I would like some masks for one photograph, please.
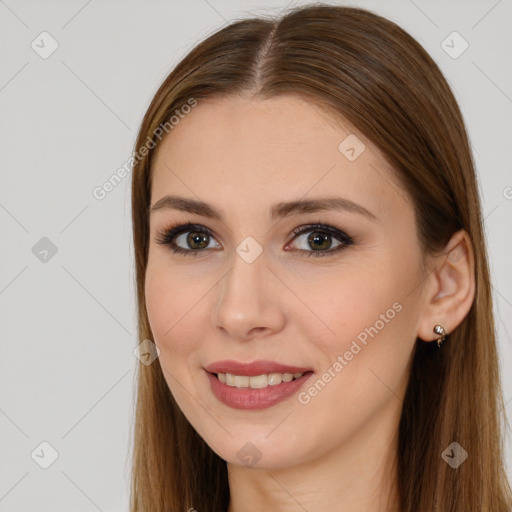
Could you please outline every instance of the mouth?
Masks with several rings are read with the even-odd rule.
[[[259,361],[247,364],[230,361],[225,361],[213,364],[204,368],[210,384],[210,388],[214,396],[225,405],[235,409],[254,410],[265,409],[285,400],[298,392],[305,383],[315,373],[312,369],[288,366],[268,361]]]
[[[272,373],[253,376],[245,375],[237,375],[230,373],[212,373],[221,383],[231,387],[240,388],[262,389],[271,386],[276,386],[300,379],[303,375],[313,373],[312,371],[305,371],[307,372],[287,373]]]
[[[222,360],[210,364],[204,368],[207,372],[212,373],[217,375],[221,374],[246,377],[276,374],[285,375],[292,374],[292,376],[300,373],[302,374],[309,371],[313,371],[313,368],[294,366],[288,365],[268,360],[258,360],[248,363],[231,360]]]

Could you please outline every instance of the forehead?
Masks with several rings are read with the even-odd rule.
[[[287,199],[296,199],[309,195],[327,195],[342,196],[361,203],[377,215],[402,215],[409,207],[405,193],[396,181],[387,162],[374,145],[344,119],[334,117],[305,99],[291,95],[262,100],[254,100],[238,97],[198,100],[197,106],[177,124],[160,145],[153,163],[152,204],[166,194],[175,193],[199,197],[203,200],[229,210],[229,206],[254,213],[262,208],[264,201],[270,204]]]

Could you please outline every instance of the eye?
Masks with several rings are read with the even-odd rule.
[[[326,256],[341,251],[347,246],[353,244],[354,240],[346,233],[332,226],[324,224],[310,224],[298,228],[292,233],[296,235],[294,239],[299,239],[308,233],[308,236],[303,239],[299,250],[309,257],[313,256],[318,257]],[[338,244],[333,246],[333,238],[338,239]],[[312,247],[314,250],[307,250]]]
[[[157,243],[169,246],[173,252],[186,255],[191,253],[195,256],[204,249],[209,248],[211,240],[214,240],[213,235],[208,228],[196,224],[189,223],[185,224],[169,226],[159,233],[155,243]],[[217,249],[221,246],[217,244]]]
[[[293,231],[294,240],[309,234],[302,242],[302,246],[295,250],[305,255],[318,257],[334,254],[354,243],[353,239],[346,233],[330,225],[318,223],[301,226]],[[192,254],[196,256],[205,249],[212,248],[209,243],[215,240],[211,231],[207,228],[196,224],[188,223],[179,225],[169,226],[161,231],[156,238],[156,243],[169,246],[173,252],[185,255]],[[333,238],[338,240],[337,245],[333,245]],[[216,248],[220,248],[218,242]]]

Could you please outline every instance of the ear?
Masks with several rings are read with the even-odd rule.
[[[462,321],[468,313],[472,305],[475,293],[474,256],[471,242],[466,231],[460,230],[452,235],[441,254],[432,257],[429,266],[431,272],[426,281],[423,312],[419,321],[417,337],[425,341],[435,341],[440,336],[433,331],[434,326],[438,324],[444,327],[447,334],[451,333]]]

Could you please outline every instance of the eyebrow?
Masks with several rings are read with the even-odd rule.
[[[304,200],[297,200],[280,202],[272,206],[270,210],[270,219],[282,218],[287,216],[334,210],[340,210],[361,215],[372,220],[377,220],[377,217],[370,211],[361,205],[345,198],[337,197],[320,197]],[[223,212],[212,205],[199,200],[173,195],[166,195],[155,203],[150,209],[151,213],[163,209],[172,209],[196,214],[221,221],[225,220]]]

